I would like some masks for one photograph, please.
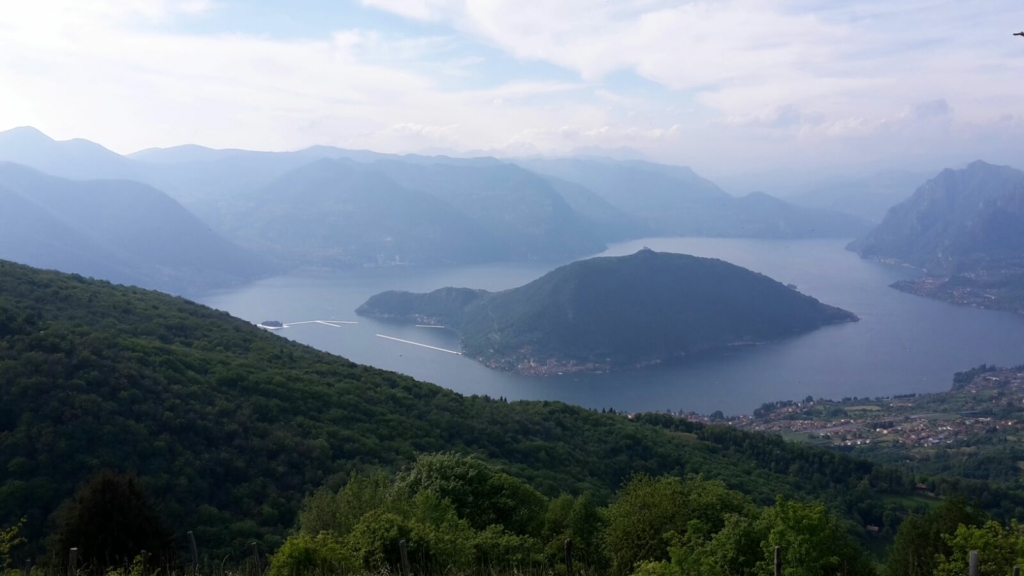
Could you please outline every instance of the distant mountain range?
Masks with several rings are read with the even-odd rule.
[[[147,185],[125,180],[100,180],[78,181],[49,176],[17,164],[0,162],[0,258],[70,272],[177,293],[185,293],[246,282],[270,272],[266,260],[225,240],[168,196]]]
[[[437,197],[405,188],[379,171],[345,159],[321,159],[291,171],[249,194],[234,196],[217,219],[227,233],[244,244],[276,257],[279,261],[326,267],[395,264],[437,264],[493,261],[510,258],[510,247],[491,230]],[[604,245],[595,242],[597,250]]]
[[[890,208],[908,199],[918,187],[928,179],[931,174],[899,170],[888,170],[865,176],[854,178],[834,179],[814,185],[808,189],[785,197],[787,201],[800,206],[822,209],[849,214],[874,223],[881,222]]]
[[[513,259],[534,259],[563,260],[604,251],[606,236],[598,222],[589,221],[585,215],[574,210],[556,188],[547,179],[513,164],[465,165],[438,164],[426,165],[391,160],[372,163],[369,167],[408,188],[436,197],[455,207],[489,231],[507,247],[508,253]],[[598,198],[576,199],[577,204],[590,202],[596,210],[611,209]]]
[[[387,292],[373,296],[356,311],[360,315],[443,325],[459,332],[464,353],[494,368],[537,374],[578,371],[600,371],[645,365],[696,352],[735,345],[759,343],[799,334],[829,324],[856,321],[854,314],[821,303],[767,277],[722,261],[678,254],[656,253],[646,248],[630,256],[594,258],[565,265],[520,288],[494,293],[463,288],[445,288],[426,294]]]
[[[911,198],[890,210],[882,223],[865,237],[850,244],[850,248],[865,257],[899,262],[923,269],[928,275],[924,280],[898,284],[901,289],[965,304],[1024,311],[1024,173],[1008,166],[997,166],[977,161],[960,170],[947,169],[918,188]]]
[[[568,158],[564,159],[535,159],[516,161],[523,167],[587,187],[615,207],[636,217],[657,235],[770,238],[787,238],[856,237],[867,231],[870,226],[867,222],[850,215],[825,210],[800,207],[763,193],[756,193],[740,198],[729,195],[712,182],[699,176],[689,168],[656,164],[638,160],[622,161]]]
[[[81,184],[91,190],[113,188],[166,194],[181,204],[166,212],[184,219],[183,205],[194,228],[206,225],[206,232],[273,260],[278,270],[309,266],[335,268],[354,266],[459,264],[515,260],[566,261],[601,252],[607,243],[658,235],[674,235],[779,238],[856,237],[868,229],[866,223],[844,214],[797,206],[761,193],[735,199],[688,168],[635,160],[623,161],[595,158],[507,161],[488,157],[470,158],[391,154],[317,146],[293,152],[261,152],[233,149],[217,150],[194,145],[149,149],[123,156],[86,140],[56,141],[29,127],[0,132],[0,160],[17,163],[54,176],[78,181],[105,180],[105,184]],[[84,230],[80,223],[60,232],[54,223],[52,236],[44,241],[25,231],[17,242],[34,245],[8,251],[11,258],[65,270],[87,270],[101,277],[164,287],[177,274],[185,286],[219,284],[206,274],[222,269],[224,278],[252,268],[249,256],[237,267],[196,263],[192,268],[177,268],[125,252],[126,246],[111,246],[108,238],[90,242],[62,240],[76,234],[95,239],[97,233]],[[147,223],[152,214],[129,212],[128,207],[145,208],[145,204],[127,203],[120,216],[129,222]],[[173,227],[147,245],[177,241]],[[195,251],[197,243],[185,238],[181,227],[181,251]],[[13,191],[25,196],[33,190],[23,187]],[[42,258],[40,246],[48,246],[49,257]],[[55,247],[74,244],[74,250]]]

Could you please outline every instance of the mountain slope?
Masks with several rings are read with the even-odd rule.
[[[909,200],[891,209],[882,223],[865,237],[850,244],[849,248],[864,257],[895,261],[924,269],[927,275],[921,279],[898,282],[893,286],[907,292],[960,304],[1024,313],[1024,172],[1005,166],[996,166],[977,161],[960,170],[946,170],[920,187]]]
[[[938,273],[962,271],[986,266],[1024,262],[1024,172],[1005,166],[995,166],[977,160],[961,170],[947,169],[920,187],[909,200],[891,209],[884,221],[864,238],[851,244],[851,248],[863,256],[893,259]]]
[[[592,227],[599,238],[606,242],[614,242],[646,237],[652,235],[652,229],[638,218],[615,207],[599,195],[582,185],[550,176],[545,179],[571,208]]]
[[[439,322],[460,332],[464,353],[495,367],[533,373],[620,368],[662,361],[673,357],[735,344],[760,342],[791,336],[829,324],[856,320],[854,314],[822,304],[767,277],[718,260],[676,254],[658,253],[645,249],[629,257],[595,258],[566,265],[520,288],[491,294],[451,288],[425,294],[388,292],[374,296],[356,311],[362,315]]]
[[[400,184],[412,190],[419,190],[437,197],[465,214],[505,243],[513,258],[559,260],[595,253],[605,248],[598,231],[571,208],[564,198],[545,180],[533,173],[511,164],[478,165],[459,165],[441,164],[421,165],[392,161],[382,161],[371,164],[372,168],[381,171]]]
[[[312,146],[301,150],[282,152],[253,151],[236,149],[213,149],[195,145],[183,145],[169,148],[152,148],[133,153],[129,157],[136,162],[140,178],[162,190],[203,216],[217,216],[218,205],[236,195],[254,192],[290,171],[323,159],[348,160],[364,164],[382,160],[390,160],[419,165],[442,164],[473,166],[499,164],[497,160],[490,158],[461,159],[457,158],[386,154],[364,150],[350,150],[328,146]]]
[[[12,243],[0,248],[2,255],[25,263],[87,274],[119,282],[129,282],[179,293],[229,285],[252,279],[266,273],[266,264],[262,259],[224,240],[182,207],[160,191],[136,182],[117,180],[73,181],[46,175],[16,164],[0,163],[0,185],[10,193],[0,198],[7,218],[21,221],[18,233],[9,228],[4,234],[18,237],[20,242],[33,242],[33,251],[14,252]],[[33,223],[30,230],[25,228],[28,221]]]
[[[712,183],[694,174],[686,180],[659,171],[645,169],[642,165],[604,160],[554,159],[550,160],[524,160],[518,162],[527,169],[582,185],[595,192],[614,206],[641,219],[650,226],[663,233],[702,235],[718,235],[721,224],[732,198]]]
[[[751,200],[730,196],[713,183],[701,177],[687,167],[662,165],[639,161],[626,161],[570,159],[538,160],[519,160],[521,165],[531,170],[580,184],[594,191],[614,206],[639,218],[660,234],[692,236],[782,238],[825,237],[854,237],[868,229],[866,224],[850,216],[823,211],[810,211],[777,199],[768,206],[768,212],[758,211],[768,203],[761,200]]]
[[[137,282],[141,279],[130,271],[131,264],[114,251],[65,223],[52,214],[23,196],[0,186],[0,259],[30,264],[41,268],[52,269],[105,279],[120,283]]]
[[[815,208],[797,208],[785,201],[761,192],[754,192],[734,200],[730,220],[733,226],[741,235],[759,238],[812,238],[837,236],[842,237],[851,237],[864,232],[868,227],[865,221],[851,215]]]
[[[838,179],[815,185],[808,190],[787,196],[786,200],[799,206],[845,213],[873,223],[881,222],[890,208],[908,199],[919,186],[929,178],[927,174],[900,170],[891,170],[857,178]]]
[[[132,161],[95,143],[80,139],[56,141],[34,128],[27,126],[0,132],[0,161],[12,162],[25,165],[52,175],[75,179],[137,179],[140,173]]]
[[[289,172],[255,193],[236,198],[225,211],[225,230],[248,245],[274,253],[286,260],[324,266],[408,263],[431,264],[476,262],[504,258],[506,249],[490,232],[444,202],[430,195],[406,189],[381,173],[350,161],[323,159]]]

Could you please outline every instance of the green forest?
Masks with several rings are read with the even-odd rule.
[[[253,546],[272,557],[268,569],[288,574],[329,567],[340,572],[395,567],[396,541],[405,539],[421,572],[523,566],[555,571],[565,539],[572,537],[580,569],[609,574],[764,574],[768,547],[781,546],[792,574],[868,574],[892,562],[891,549],[937,569],[960,562],[963,542],[992,542],[993,549],[1012,550],[1020,535],[1012,520],[1024,517],[1024,495],[992,482],[945,476],[927,478],[827,450],[784,442],[782,438],[652,414],[629,417],[550,402],[507,402],[499,398],[467,397],[397,374],[362,366],[279,337],[229,315],[168,295],[0,261],[0,561],[7,566],[58,564],[75,533],[104,543],[82,552],[96,563],[130,563],[146,543],[114,553],[96,550],[147,533],[177,558],[187,557],[191,531],[206,563],[247,557]],[[926,480],[935,496],[921,496],[913,487]],[[971,518],[961,524],[939,522],[950,515]],[[116,528],[118,537],[98,538]]]

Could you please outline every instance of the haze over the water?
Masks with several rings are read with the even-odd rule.
[[[282,150],[321,144],[395,152],[510,155],[596,153],[689,165],[741,192],[806,174],[886,168],[931,169],[978,159],[1019,165],[1024,144],[1024,39],[1010,36],[1024,25],[1024,5],[1015,0],[976,2],[939,1],[727,0],[708,2],[645,0],[573,0],[524,4],[510,0],[396,0],[261,2],[234,0],[3,0],[0,46],[0,130],[30,124],[57,138],[87,137],[123,154],[148,147],[195,143],[213,147]]]

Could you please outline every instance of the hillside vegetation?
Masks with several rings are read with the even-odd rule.
[[[546,372],[626,368],[731,345],[758,343],[800,334],[826,325],[857,320],[853,314],[821,303],[767,277],[719,260],[644,250],[630,256],[593,258],[563,266],[520,288],[493,293],[448,287],[428,294],[388,292],[374,296],[357,310],[358,314],[443,324],[459,332],[464,353],[495,367],[523,372]]]
[[[0,511],[6,520],[27,512],[37,525],[86,476],[104,467],[137,471],[179,525],[235,526],[246,535],[273,532],[291,524],[299,498],[331,476],[363,467],[394,466],[414,460],[416,453],[451,449],[472,451],[501,462],[547,493],[568,490],[607,494],[632,472],[701,472],[728,477],[738,486],[762,465],[721,451],[732,442],[707,443],[614,416],[548,402],[516,402],[463,396],[389,372],[364,367],[265,332],[245,322],[182,299],[3,262],[0,268],[0,376],[6,384],[0,391],[0,460],[7,471],[0,492]],[[764,499],[805,489],[783,466],[748,487]],[[842,483],[871,474],[871,466],[821,451],[814,457],[834,460],[845,472],[834,477]],[[765,437],[749,436],[753,440],[798,456],[800,451]]]
[[[667,416],[600,413],[553,402],[509,402],[483,397],[466,397],[403,376],[358,365],[265,332],[253,325],[180,298],[2,262],[0,271],[0,437],[0,526],[9,526],[26,517],[23,533],[38,546],[59,508],[81,484],[104,469],[135,473],[177,538],[190,529],[209,554],[243,553],[254,539],[270,550],[280,546],[296,521],[304,497],[323,485],[338,487],[351,472],[396,471],[413,465],[421,454],[442,451],[473,454],[526,483],[546,497],[589,493],[600,506],[634,473],[681,476],[698,473],[744,495],[755,506],[770,506],[779,494],[802,501],[818,500],[853,522],[854,534],[908,508],[900,497],[910,495],[916,479],[901,472],[831,452],[788,444],[779,438],[693,423]],[[1024,508],[1022,496],[985,483],[936,478],[935,493],[981,497],[984,507],[1004,519]]]

